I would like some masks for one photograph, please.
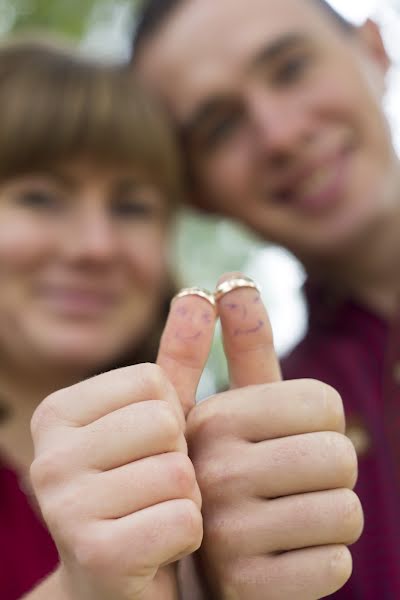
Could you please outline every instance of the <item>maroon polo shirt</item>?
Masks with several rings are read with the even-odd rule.
[[[38,582],[53,571],[58,562],[57,551],[51,538],[38,515],[31,505],[25,493],[21,490],[17,476],[13,471],[0,461],[0,600],[18,600],[27,592],[31,590]]]
[[[350,581],[334,597],[341,600],[400,600],[400,317],[389,324],[364,308],[351,301],[333,301],[309,286],[307,295],[309,300],[309,327],[307,336],[283,362],[284,379],[313,378],[321,380],[335,387],[341,395],[344,403],[349,437],[353,439],[359,455],[359,474],[356,491],[362,501],[365,518],[364,531],[360,539],[352,548],[354,569]]]

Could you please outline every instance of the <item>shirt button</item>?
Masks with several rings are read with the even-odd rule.
[[[393,378],[394,382],[398,385],[400,385],[400,360],[396,361],[393,368]]]

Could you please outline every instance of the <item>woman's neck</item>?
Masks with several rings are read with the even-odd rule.
[[[400,292],[400,202],[398,208],[390,217],[363,236],[344,249],[341,254],[329,259],[318,262],[309,261],[307,270],[312,278],[318,280],[323,285],[358,301],[386,319],[391,319],[399,308]]]
[[[77,375],[63,371],[56,372],[52,369],[46,368],[41,369],[21,368],[2,360],[0,371],[0,403],[4,408],[2,418],[0,422],[0,454],[3,454],[22,475],[26,475],[33,459],[33,446],[30,431],[30,424],[34,411],[43,399],[56,390],[72,384],[82,378],[82,374]],[[51,377],[48,376],[51,370]]]

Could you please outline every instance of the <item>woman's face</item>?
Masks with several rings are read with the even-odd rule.
[[[44,362],[50,366],[54,365],[90,370],[116,358],[120,353],[138,343],[156,317],[166,283],[167,206],[165,198],[158,188],[127,168],[98,168],[83,160],[61,166],[49,172],[20,176],[0,184],[0,352],[14,361]]]

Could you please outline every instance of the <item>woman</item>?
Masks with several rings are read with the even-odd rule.
[[[37,511],[27,475],[33,456],[29,425],[33,412],[43,398],[54,391],[112,366],[153,359],[169,295],[167,260],[168,229],[178,195],[178,165],[174,145],[164,121],[123,68],[104,66],[85,59],[53,42],[22,39],[5,42],[0,48],[0,367],[1,420],[0,425],[0,587],[2,600],[17,600],[55,567],[59,557]]]

